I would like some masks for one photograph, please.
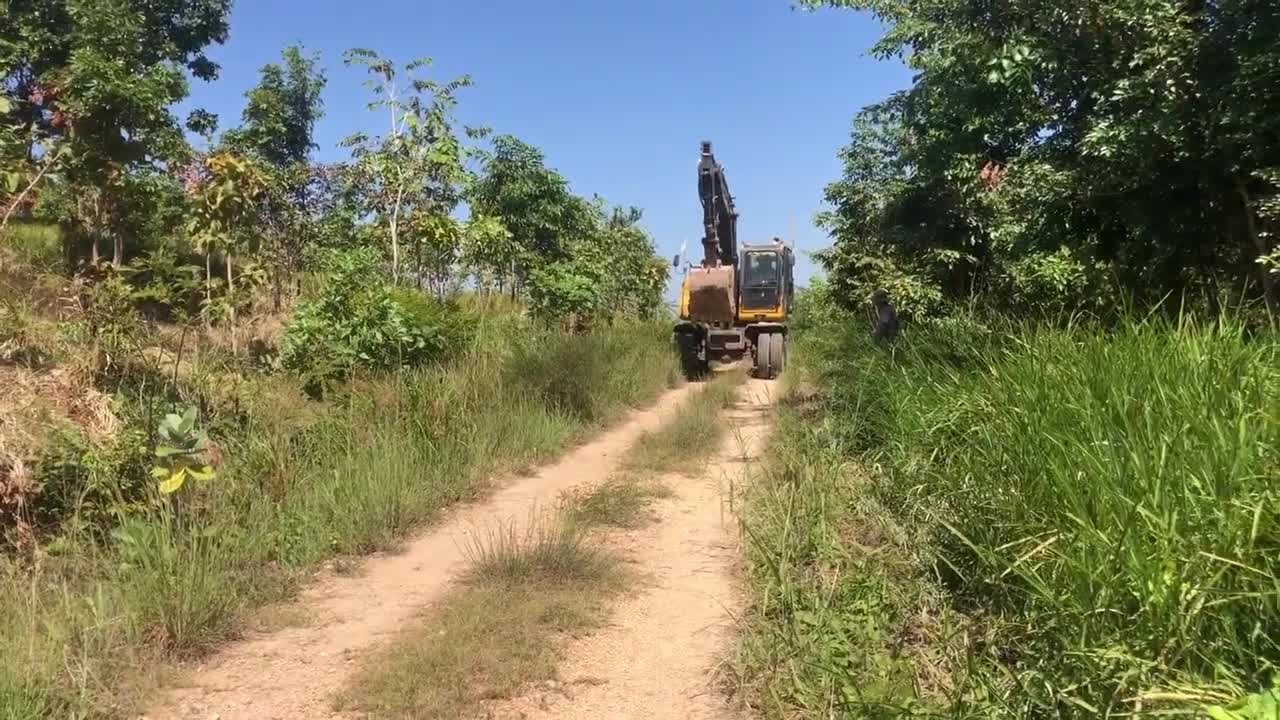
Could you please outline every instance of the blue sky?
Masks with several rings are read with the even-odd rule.
[[[695,249],[702,229],[695,174],[699,140],[710,139],[727,174],[740,213],[739,236],[746,243],[781,236],[800,251],[802,278],[813,270],[804,253],[827,245],[826,235],[811,222],[822,205],[822,187],[840,173],[836,150],[847,141],[850,122],[857,109],[909,84],[909,72],[899,63],[877,61],[866,52],[881,32],[871,16],[845,10],[797,11],[788,0],[457,0],[450,2],[405,0],[237,0],[228,44],[212,51],[224,70],[213,85],[194,81],[189,106],[199,105],[219,114],[223,129],[238,123],[244,92],[255,83],[259,66],[277,60],[281,47],[296,41],[319,53],[331,77],[324,96],[327,112],[316,133],[322,160],[346,157],[336,143],[355,130],[383,128],[385,119],[366,110],[368,96],[360,69],[342,66],[341,53],[351,47],[369,47],[402,63],[417,56],[433,57],[438,79],[469,72],[476,84],[460,95],[460,119],[517,136],[544,149],[549,162],[582,194],[598,193],[614,203],[639,206],[660,250],[669,258],[686,238]]]

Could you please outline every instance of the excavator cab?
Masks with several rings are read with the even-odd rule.
[[[789,314],[794,295],[793,271],[795,254],[776,237],[772,246],[745,246],[741,263],[738,319],[745,322],[760,321],[783,322]]]
[[[679,321],[673,330],[686,375],[693,379],[706,373],[712,360],[731,361],[750,354],[756,376],[775,378],[785,366],[787,325],[794,299],[794,251],[778,238],[767,244],[738,246],[736,231],[737,214],[723,168],[716,162],[709,142],[704,142],[698,169],[698,189],[704,212],[703,260],[700,265],[690,265],[682,284],[679,305]],[[679,255],[672,262],[679,266]]]

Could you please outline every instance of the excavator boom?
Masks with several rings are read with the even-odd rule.
[[[715,160],[710,142],[704,140],[701,145],[701,156],[698,168],[698,188],[704,215],[704,267],[715,267],[719,265],[736,265],[738,246],[736,229],[737,215],[723,167]]]

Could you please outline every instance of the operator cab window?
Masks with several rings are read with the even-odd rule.
[[[771,252],[747,253],[746,271],[744,281],[744,285],[748,287],[775,286],[779,284],[778,278],[779,272],[777,254]]]

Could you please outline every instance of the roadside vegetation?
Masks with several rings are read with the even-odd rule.
[[[1276,481],[1280,470],[1280,344],[1273,334],[1248,340],[1236,324],[1149,319],[1109,329],[947,321],[920,326],[891,351],[833,324],[815,327],[796,352],[803,370],[783,406],[769,479],[752,487],[746,507],[756,605],[742,657],[758,680],[757,697],[773,715],[827,716],[831,707],[853,717],[935,714],[950,717],[1092,717],[1169,712],[1196,715],[1268,687],[1280,657],[1280,615]],[[1259,709],[1245,717],[1272,717]]]
[[[1274,117],[1280,92],[1258,69],[1276,66],[1280,11],[1246,3],[1201,4],[1101,2],[1069,7],[1014,0],[975,11],[971,4],[930,0],[885,2],[803,2],[868,9],[887,25],[875,54],[902,55],[916,74],[910,87],[858,113],[841,157],[845,172],[826,190],[832,247],[818,254],[826,275],[801,294],[794,359],[765,478],[749,489],[744,508],[752,604],[739,654],[742,688],[767,717],[1095,718],[1164,716],[1272,719],[1280,712],[1280,371],[1276,251],[1279,144]],[[905,330],[897,342],[873,343],[867,301],[882,287],[897,307]]]
[[[568,637],[596,628],[608,615],[609,601],[635,583],[621,560],[594,531],[602,529],[635,530],[653,521],[652,503],[674,493],[662,476],[695,469],[677,449],[705,459],[723,442],[726,429],[718,414],[734,398],[744,374],[731,371],[695,391],[668,422],[628,450],[619,472],[604,482],[569,492],[555,511],[535,516],[522,524],[506,524],[482,535],[471,548],[471,567],[459,589],[443,600],[421,628],[412,630],[363,670],[339,701],[340,708],[368,713],[377,718],[420,720],[482,716],[486,702],[508,699],[555,682]],[[700,432],[700,443],[691,448],[688,437]]]
[[[669,273],[641,224],[641,211],[574,194],[538,149],[512,136],[458,124],[454,114],[472,80],[430,77],[426,61],[399,62],[361,48],[347,52],[341,62],[368,73],[372,132],[345,139],[346,158],[320,163],[313,135],[329,80],[322,58],[296,45],[262,68],[236,125],[225,128],[206,110],[175,116],[192,82],[215,81],[218,69],[205,52],[228,38],[230,3],[216,0],[127,3],[44,0],[0,8],[0,477],[0,718],[123,717],[177,662],[204,654],[251,622],[253,608],[288,597],[328,561],[386,548],[450,504],[481,495],[496,476],[536,465],[680,381],[660,300]]]

